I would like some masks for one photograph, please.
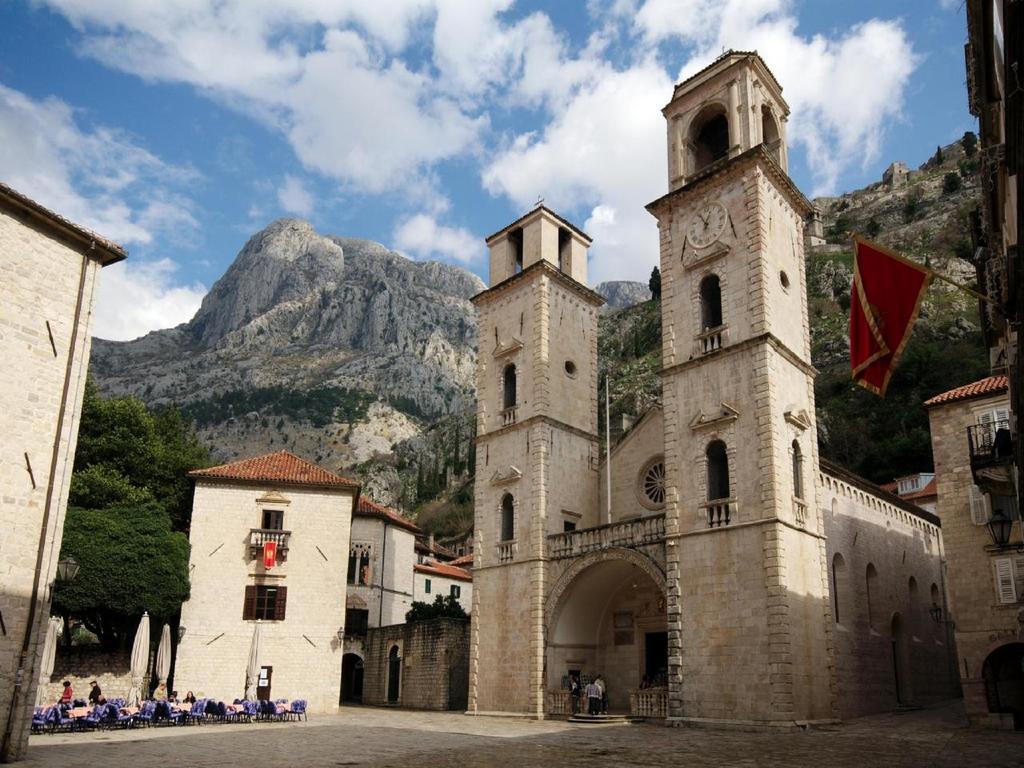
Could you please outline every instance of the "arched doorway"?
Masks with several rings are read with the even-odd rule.
[[[400,695],[401,659],[398,646],[392,646],[389,652],[388,663],[387,700],[389,704],[394,704],[398,703]]]
[[[891,621],[891,639],[894,680],[896,695],[896,702],[899,707],[911,704],[913,699],[906,632],[902,615],[898,612],[893,614]]]
[[[1001,646],[990,653],[983,664],[982,673],[985,685],[985,693],[989,711],[995,713],[1012,713],[1015,730],[1024,730],[1024,643],[1012,642]]]
[[[548,608],[546,656],[546,684],[550,697],[568,690],[570,676],[577,676],[583,689],[592,678],[601,675],[606,681],[609,713],[629,713],[639,691],[643,688],[645,697],[661,696],[661,708],[667,703],[668,646],[663,575],[658,567],[644,555],[631,550],[618,557],[613,553],[602,553],[601,559],[576,564],[553,590]],[[581,709],[586,710],[586,699],[581,696]],[[641,686],[646,677],[649,688]]]
[[[342,675],[340,703],[361,703],[363,694],[364,663],[362,658],[353,653],[345,653],[342,660]]]

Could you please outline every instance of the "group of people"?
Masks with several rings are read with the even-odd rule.
[[[159,683],[151,694],[152,699],[160,701],[166,701],[173,704],[195,704],[196,698],[192,691],[188,691],[184,699],[179,700],[177,691],[168,692],[165,683]],[[103,694],[97,680],[93,680],[89,683],[91,687],[88,699],[88,705],[93,706],[107,704],[107,699]],[[63,691],[57,704],[69,707],[75,702],[73,686],[69,680],[64,680],[63,685]]]
[[[608,714],[608,693],[607,684],[602,674],[598,674],[594,677],[584,686],[578,673],[570,674],[569,685],[572,701],[572,714],[576,715],[582,713],[581,698],[585,697],[587,701],[587,714],[591,715]]]

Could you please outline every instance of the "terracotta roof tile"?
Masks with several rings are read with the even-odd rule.
[[[358,506],[355,512],[356,516],[371,517],[384,520],[404,528],[416,534],[420,533],[420,529],[411,521],[402,516],[397,512],[373,501],[364,495],[360,497]]]
[[[1008,378],[1004,375],[996,375],[948,391],[931,398],[924,403],[925,408],[952,402],[1004,392],[1008,387]]]
[[[195,470],[189,473],[190,477],[207,480],[233,480],[251,482],[261,482],[294,485],[350,488],[359,489],[359,483],[328,471],[285,450],[205,469]]]
[[[448,564],[456,567],[472,567],[474,562],[474,554],[467,554],[454,559]]]
[[[465,569],[446,564],[432,562],[423,564],[415,564],[414,567],[415,572],[430,574],[453,579],[465,581],[472,581],[472,574]]]

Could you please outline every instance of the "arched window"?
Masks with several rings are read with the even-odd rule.
[[[833,603],[834,613],[834,620],[837,624],[841,622],[840,603],[840,592],[845,591],[846,573],[846,567],[844,558],[839,552],[833,555],[832,566]]]
[[[694,158],[693,174],[727,155],[729,148],[729,130],[728,121],[722,107],[717,105],[711,105],[694,122],[694,128],[691,132],[691,139],[693,144]]]
[[[912,635],[919,635],[919,626],[918,628],[920,610],[919,599],[918,585],[915,577],[911,576],[908,582],[908,607],[907,614],[909,622],[909,628]]]
[[[870,627],[874,627],[874,611],[878,609],[873,604],[873,599],[877,599],[877,584],[878,574],[873,564],[869,563],[866,569],[866,599],[868,623]]]
[[[512,541],[515,537],[515,520],[514,499],[511,494],[507,493],[503,496],[501,503],[501,541]]]
[[[762,140],[766,148],[776,162],[781,164],[781,143],[778,125],[772,112],[767,106],[762,106]]]
[[[712,501],[730,498],[730,488],[728,460],[725,443],[717,439],[709,444],[706,452],[707,462],[707,486],[708,500]]]
[[[701,281],[700,286],[701,326],[704,331],[723,325],[720,282],[717,275],[708,275]]]
[[[503,376],[503,408],[507,409],[515,407],[517,400],[517,377],[516,366],[510,363],[504,367]]]
[[[792,443],[792,458],[793,488],[794,496],[799,499],[804,499],[803,488],[803,458],[799,443],[795,438]]]

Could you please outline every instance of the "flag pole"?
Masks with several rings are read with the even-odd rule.
[[[606,400],[605,404],[606,408],[605,418],[606,440],[606,523],[611,524],[611,491],[612,487],[611,472],[611,453],[610,430],[610,371],[606,376]]]
[[[990,303],[999,311],[999,307],[997,301],[989,296],[956,282],[936,271],[930,267],[926,267],[934,278],[946,283],[971,295],[980,300]]]

